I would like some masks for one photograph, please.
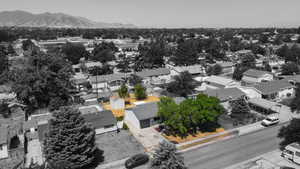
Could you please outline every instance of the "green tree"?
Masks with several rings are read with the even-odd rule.
[[[29,39],[22,41],[22,48],[24,51],[31,50],[33,50],[31,49],[35,46],[33,42]]]
[[[282,66],[281,70],[282,68],[281,74],[284,75],[289,75],[298,74],[299,72],[299,68],[297,64],[293,62],[288,62],[290,63],[286,63],[283,65]]]
[[[131,72],[131,68],[130,64],[131,64],[130,58],[126,57],[122,57],[118,62],[119,63],[115,66],[119,69],[120,72],[126,73]]]
[[[279,138],[283,139],[280,144],[280,148],[282,149],[287,145],[291,143],[296,142],[300,144],[300,120],[299,118],[295,118],[291,120],[291,121],[287,126],[283,126],[280,130],[278,136]]]
[[[208,131],[214,131],[218,127],[217,122],[218,117],[222,114],[224,110],[220,103],[218,99],[214,97],[209,97],[205,95],[199,94],[196,99],[187,99],[178,105],[170,98],[162,98],[158,105],[159,109],[158,114],[162,120],[164,125],[166,125],[170,133],[184,137],[189,133],[195,133],[199,130]]]
[[[62,48],[62,53],[64,53],[66,57],[66,59],[70,61],[73,64],[78,64],[81,58],[87,58],[89,57],[89,53],[87,52],[85,48],[82,44],[66,43]]]
[[[0,67],[0,75],[6,71],[7,71],[8,67],[8,57],[5,53],[5,51],[1,50],[0,51],[0,64],[1,62]]]
[[[210,66],[208,67],[206,71],[207,75],[211,76],[212,75],[218,75],[222,73],[223,69],[219,64],[214,64],[216,65]]]
[[[244,98],[239,98],[239,99],[231,101],[231,108],[232,106],[231,112],[231,116],[238,119],[239,120],[243,120],[248,114],[249,116],[250,110],[250,108],[248,104],[245,100]]]
[[[128,96],[129,98],[129,92],[127,86],[124,84],[122,84],[120,88],[118,90],[118,94],[121,98],[126,99]]]
[[[170,85],[167,86],[167,90],[172,93],[176,94],[180,96],[186,97],[187,95],[192,94],[196,86],[193,79],[191,74],[189,72],[185,71],[186,72],[182,72],[178,75],[173,77],[174,79],[174,81],[168,84]]]
[[[171,56],[171,61],[173,61],[175,65],[180,66],[192,65],[198,63],[198,59],[197,44],[194,40],[189,40],[179,43],[176,51],[174,56],[172,58]]]
[[[0,113],[4,118],[8,118],[9,117],[11,113],[9,107],[8,108],[8,103],[7,103],[3,101],[1,101],[0,104]]]
[[[46,136],[44,143],[44,151],[46,162],[49,164],[50,168],[56,169],[57,165],[63,169],[80,169],[85,167],[89,165],[93,162],[95,158],[95,154],[97,149],[95,143],[95,131],[88,125],[86,123],[84,119],[80,114],[79,110],[67,107],[61,107],[59,111],[55,111],[53,114],[54,118],[50,120],[49,128],[49,132]]]
[[[13,79],[13,84],[12,89],[14,93],[16,93],[17,98],[25,104],[32,109],[40,108],[49,106],[50,101],[54,101],[53,99],[59,98],[64,101],[63,103],[69,102],[70,94],[70,90],[72,86],[69,80],[71,76],[72,72],[72,68],[70,64],[60,57],[54,56],[47,54],[40,53],[29,57],[27,61],[22,68],[17,68],[11,72],[16,72]]]
[[[146,88],[141,85],[142,84],[137,84],[136,86],[135,84],[134,90],[135,98],[138,100],[142,100],[147,98]]]
[[[182,155],[177,152],[176,146],[172,144],[165,141],[164,141],[160,143],[158,148],[157,148],[153,154],[153,157],[150,163],[150,169],[187,169],[187,168],[184,163],[184,159]]]
[[[102,42],[102,43],[97,45],[94,49],[91,56],[90,55],[90,59],[96,61],[100,61],[101,63],[105,63],[110,61],[115,60],[115,58],[114,54],[118,49],[112,42],[110,43]]]

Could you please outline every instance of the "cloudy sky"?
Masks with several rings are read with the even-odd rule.
[[[23,10],[34,13],[53,12],[60,12],[72,15],[85,17],[94,21],[111,22],[132,23],[141,27],[166,27],[170,28],[187,27],[268,27],[272,26],[283,27],[296,27],[300,26],[300,0],[0,0],[0,11],[11,10]]]

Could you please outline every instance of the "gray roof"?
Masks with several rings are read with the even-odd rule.
[[[0,145],[5,144],[7,144],[8,136],[8,131],[7,127],[3,126],[1,126],[0,129]]]
[[[263,71],[254,69],[250,69],[243,73],[244,76],[248,76],[258,78],[266,74],[273,74],[271,72]]]
[[[148,103],[139,105],[132,109],[133,113],[134,113],[138,120],[144,120],[153,118],[157,117],[158,107],[157,102],[151,102],[153,103]]]
[[[113,115],[113,113],[109,110],[103,110],[105,111],[100,111],[92,113],[83,114],[83,116],[86,122],[91,124],[95,129],[102,128],[105,126],[114,125],[118,122],[117,121]]]
[[[287,88],[291,88],[296,87],[287,81],[285,80],[277,80],[275,81],[263,82],[255,84],[253,87],[257,89],[257,90],[261,92],[261,94],[271,94]]]
[[[204,91],[204,95],[205,94],[209,96],[216,97],[222,102],[226,101],[231,99],[234,100],[246,95],[246,94],[239,89],[237,88],[222,88],[224,89],[208,90]]]
[[[170,74],[170,70],[166,68],[159,68],[157,69],[149,69],[143,70],[139,72],[136,72],[136,75],[141,77],[143,78],[155,76],[167,75]]]
[[[100,82],[109,82],[119,80],[123,80],[125,77],[125,73],[119,73],[117,74],[102,75],[98,76],[91,76],[89,79],[91,83],[96,83],[98,80],[98,84]]]
[[[172,99],[174,100],[176,104],[179,104],[185,100],[187,99],[183,97],[176,97]]]

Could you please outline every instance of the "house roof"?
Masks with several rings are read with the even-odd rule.
[[[258,70],[254,69],[250,69],[243,73],[244,76],[248,76],[258,78],[264,76],[266,74],[272,74],[272,73],[265,71]]]
[[[228,84],[235,82],[234,80],[227,78],[219,76],[213,76],[215,75],[211,76],[205,79],[204,81],[207,82],[213,83],[220,84],[224,86],[226,86]]]
[[[201,65],[190,65],[192,66],[187,66],[175,67],[173,68],[175,71],[180,73],[181,72],[187,71],[191,74],[198,74],[203,73],[203,66]]]
[[[97,76],[91,76],[89,79],[91,83],[96,83],[98,80],[98,84],[100,82],[108,82],[118,80],[123,80],[124,77],[125,79],[125,73],[120,73],[116,74],[103,75]]]
[[[234,65],[234,63],[232,62],[216,62],[216,64],[218,64],[223,68],[233,67]]]
[[[118,122],[117,121],[113,115],[113,113],[109,110],[105,110],[103,111],[99,111],[92,113],[83,114],[83,116],[86,122],[89,123],[96,129],[106,127],[104,126],[114,125]]]
[[[146,69],[139,72],[136,72],[136,75],[141,77],[143,78],[155,76],[167,75],[170,74],[170,70],[166,68],[160,68],[156,69]]]
[[[271,94],[279,91],[283,89],[296,87],[287,81],[285,80],[276,80],[274,81],[264,82],[258,83],[252,86],[256,89],[262,94]]]
[[[7,127],[3,126],[0,126],[0,145],[5,144],[7,144],[8,136],[8,131]]]
[[[152,103],[141,104],[132,109],[133,113],[134,113],[138,120],[144,120],[152,118],[157,117],[158,107],[157,102],[150,102]]]
[[[257,106],[267,109],[272,109],[270,110],[278,112],[281,109],[277,108],[283,106],[279,103],[270,101],[265,99],[259,98],[252,98],[248,100],[248,102]]]
[[[283,80],[291,81],[295,81],[296,83],[300,83],[300,75],[291,75],[289,76],[281,76],[285,79]]]
[[[185,100],[187,99],[183,97],[176,97],[174,98],[173,98],[176,104],[179,104]]]
[[[225,89],[208,90],[204,91],[204,95],[205,94],[209,96],[216,97],[222,102],[224,102],[231,99],[234,100],[246,95],[246,94],[239,89],[237,88],[223,88]]]

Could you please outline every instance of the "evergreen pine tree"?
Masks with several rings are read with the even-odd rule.
[[[49,128],[49,132],[46,136],[44,144],[44,152],[46,161],[49,165],[51,169],[58,169],[56,168],[65,169],[79,169],[87,166],[93,162],[95,155],[96,150],[95,139],[95,131],[85,123],[85,121],[78,110],[68,107],[62,107],[58,110],[53,113],[54,118],[50,120]]]
[[[155,151],[153,155],[153,157],[150,163],[150,169],[187,169],[186,165],[185,167],[183,156],[176,152],[177,151],[175,145],[172,144],[165,141],[162,141],[159,146]]]

